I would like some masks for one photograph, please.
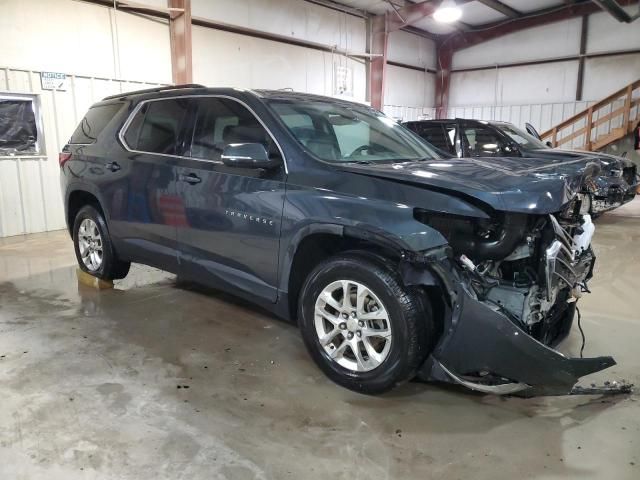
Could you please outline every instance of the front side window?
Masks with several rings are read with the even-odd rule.
[[[39,125],[37,113],[38,103],[36,97],[31,95],[0,95],[0,156],[33,155],[44,155],[44,149],[43,135],[39,130]]]
[[[506,154],[506,146],[502,138],[490,128],[477,126],[465,127],[461,130],[464,142],[465,157],[489,157],[502,156]]]
[[[339,105],[328,102],[273,99],[267,102],[300,144],[308,151],[322,160],[333,162],[395,162],[439,158],[436,152],[428,147],[421,139],[404,127],[382,114],[364,106],[352,105]]]
[[[249,110],[237,101],[228,98],[210,97],[204,97],[195,99],[197,106],[197,111],[190,150],[190,156],[200,159],[215,161],[220,161],[225,147],[230,144],[243,143],[258,143],[264,146],[271,158],[280,158],[279,150],[266,130]]]
[[[180,137],[183,124],[190,106],[190,99],[185,98],[151,101],[144,104],[138,111],[130,123],[124,135],[124,140],[130,149],[143,152],[173,155],[181,155],[183,150],[180,143]]]

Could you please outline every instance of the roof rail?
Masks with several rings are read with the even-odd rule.
[[[207,88],[203,85],[199,84],[181,84],[179,85],[172,85],[139,90],[121,93],[105,97],[101,100],[106,100],[118,98],[122,98],[127,96],[134,95],[150,93],[154,93],[168,90],[172,90],[194,88]]]

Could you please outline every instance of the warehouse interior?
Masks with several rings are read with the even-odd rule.
[[[523,130],[529,123],[552,148],[616,155],[640,167],[640,2],[635,0],[232,0],[0,0],[0,357],[0,378],[5,406],[0,413],[0,479],[112,479],[226,478],[230,479],[339,478],[601,478],[634,479],[640,475],[640,410],[638,393],[515,397],[482,393],[439,382],[411,381],[379,396],[365,395],[334,385],[311,360],[296,325],[231,294],[188,282],[171,273],[134,262],[127,277],[108,285],[82,277],[71,240],[58,158],[90,106],[106,97],[182,84],[309,93],[373,107],[397,122],[449,119],[508,122]],[[611,355],[618,365],[584,378],[582,384],[618,382],[640,386],[639,321],[635,296],[640,260],[640,198],[594,218],[593,250],[597,259],[587,295],[580,299],[581,330],[575,326],[557,350],[570,357]],[[34,131],[26,148],[11,136],[23,122]],[[441,17],[446,7],[455,11],[455,19]]]

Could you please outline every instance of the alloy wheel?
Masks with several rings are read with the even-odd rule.
[[[100,269],[103,261],[103,244],[101,235],[97,225],[92,219],[87,218],[82,221],[78,230],[78,247],[81,259],[85,266],[90,272],[94,272]]]
[[[378,367],[389,355],[392,338],[391,324],[387,310],[377,296],[366,285],[350,280],[338,280],[326,286],[316,299],[314,311],[314,323],[319,343],[332,360],[347,369],[356,372],[368,372]]]

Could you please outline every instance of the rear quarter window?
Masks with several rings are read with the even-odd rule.
[[[118,112],[122,108],[123,104],[118,103],[114,104],[102,105],[91,107],[72,135],[69,144],[88,144],[95,143],[99,135]]]

